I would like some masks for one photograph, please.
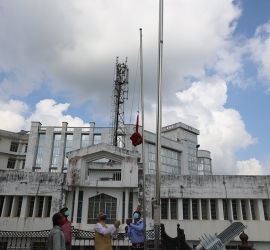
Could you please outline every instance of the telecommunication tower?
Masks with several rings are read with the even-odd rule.
[[[119,63],[118,60],[118,56],[116,59],[114,84],[112,94],[112,114],[111,118],[112,124],[112,145],[124,148],[125,147],[124,138],[125,133],[124,118],[124,100],[129,98],[128,97],[128,78],[129,70],[127,64],[127,57],[125,63]]]

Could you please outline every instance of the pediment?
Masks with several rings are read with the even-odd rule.
[[[125,159],[124,158],[132,156],[135,157],[139,157],[139,153],[131,153],[131,151],[113,146],[114,145],[104,143],[100,143],[98,144],[76,150],[67,153],[67,156],[69,159],[75,156],[79,156],[83,158],[88,162],[96,161],[104,158],[110,160],[114,162],[121,162]]]

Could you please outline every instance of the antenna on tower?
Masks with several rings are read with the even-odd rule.
[[[123,148],[125,147],[124,138],[125,133],[124,116],[124,100],[129,98],[128,97],[128,78],[129,70],[127,64],[127,57],[125,63],[119,63],[118,61],[118,57],[116,57],[115,74],[114,84],[112,94],[112,113],[111,117],[112,125],[112,145],[117,146]]]

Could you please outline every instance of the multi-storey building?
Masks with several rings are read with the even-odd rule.
[[[74,227],[86,230],[93,230],[96,220],[96,214],[100,211],[104,211],[107,215],[109,225],[115,218],[124,222],[126,218],[131,218],[133,212],[137,206],[142,204],[143,191],[146,198],[146,222],[148,230],[153,228],[152,200],[155,196],[155,147],[156,135],[146,130],[144,134],[145,146],[145,165],[142,164],[142,146],[133,147],[129,138],[135,131],[135,125],[125,125],[125,133],[121,134],[118,147],[113,146],[111,142],[111,128],[97,128],[93,122],[89,127],[70,127],[64,122],[61,127],[54,126],[43,126],[38,122],[33,122],[29,133],[23,131],[19,133],[0,131],[0,204],[0,226],[6,230],[17,230],[22,231],[51,229],[51,216],[63,206],[67,206],[71,211],[71,220]],[[241,221],[248,226],[247,232],[250,238],[250,242],[258,249],[269,249],[270,245],[266,232],[270,229],[268,218],[270,213],[269,194],[269,184],[270,180],[268,176],[213,176],[210,152],[206,150],[199,150],[198,139],[199,131],[180,122],[169,126],[162,128],[161,203],[161,218],[169,234],[174,236],[177,222],[185,229],[186,238],[190,245],[198,245],[200,235],[221,233],[233,221]],[[234,249],[238,243],[236,238],[226,249]],[[143,183],[142,173],[143,167],[145,171],[145,190],[142,189]],[[121,225],[122,232],[125,225]]]

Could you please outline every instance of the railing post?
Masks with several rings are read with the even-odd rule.
[[[177,227],[177,250],[180,250],[181,248],[180,244],[181,246],[181,240],[180,229],[180,225],[178,222]]]
[[[242,243],[239,247],[238,245],[238,250],[251,250],[251,249],[248,244],[248,238],[249,238],[247,234],[244,233],[244,230],[240,235],[239,237]]]
[[[161,248],[159,249],[163,250],[164,248],[164,236],[165,228],[163,223],[160,224],[161,239]],[[159,235],[155,235],[155,237],[159,237]]]

